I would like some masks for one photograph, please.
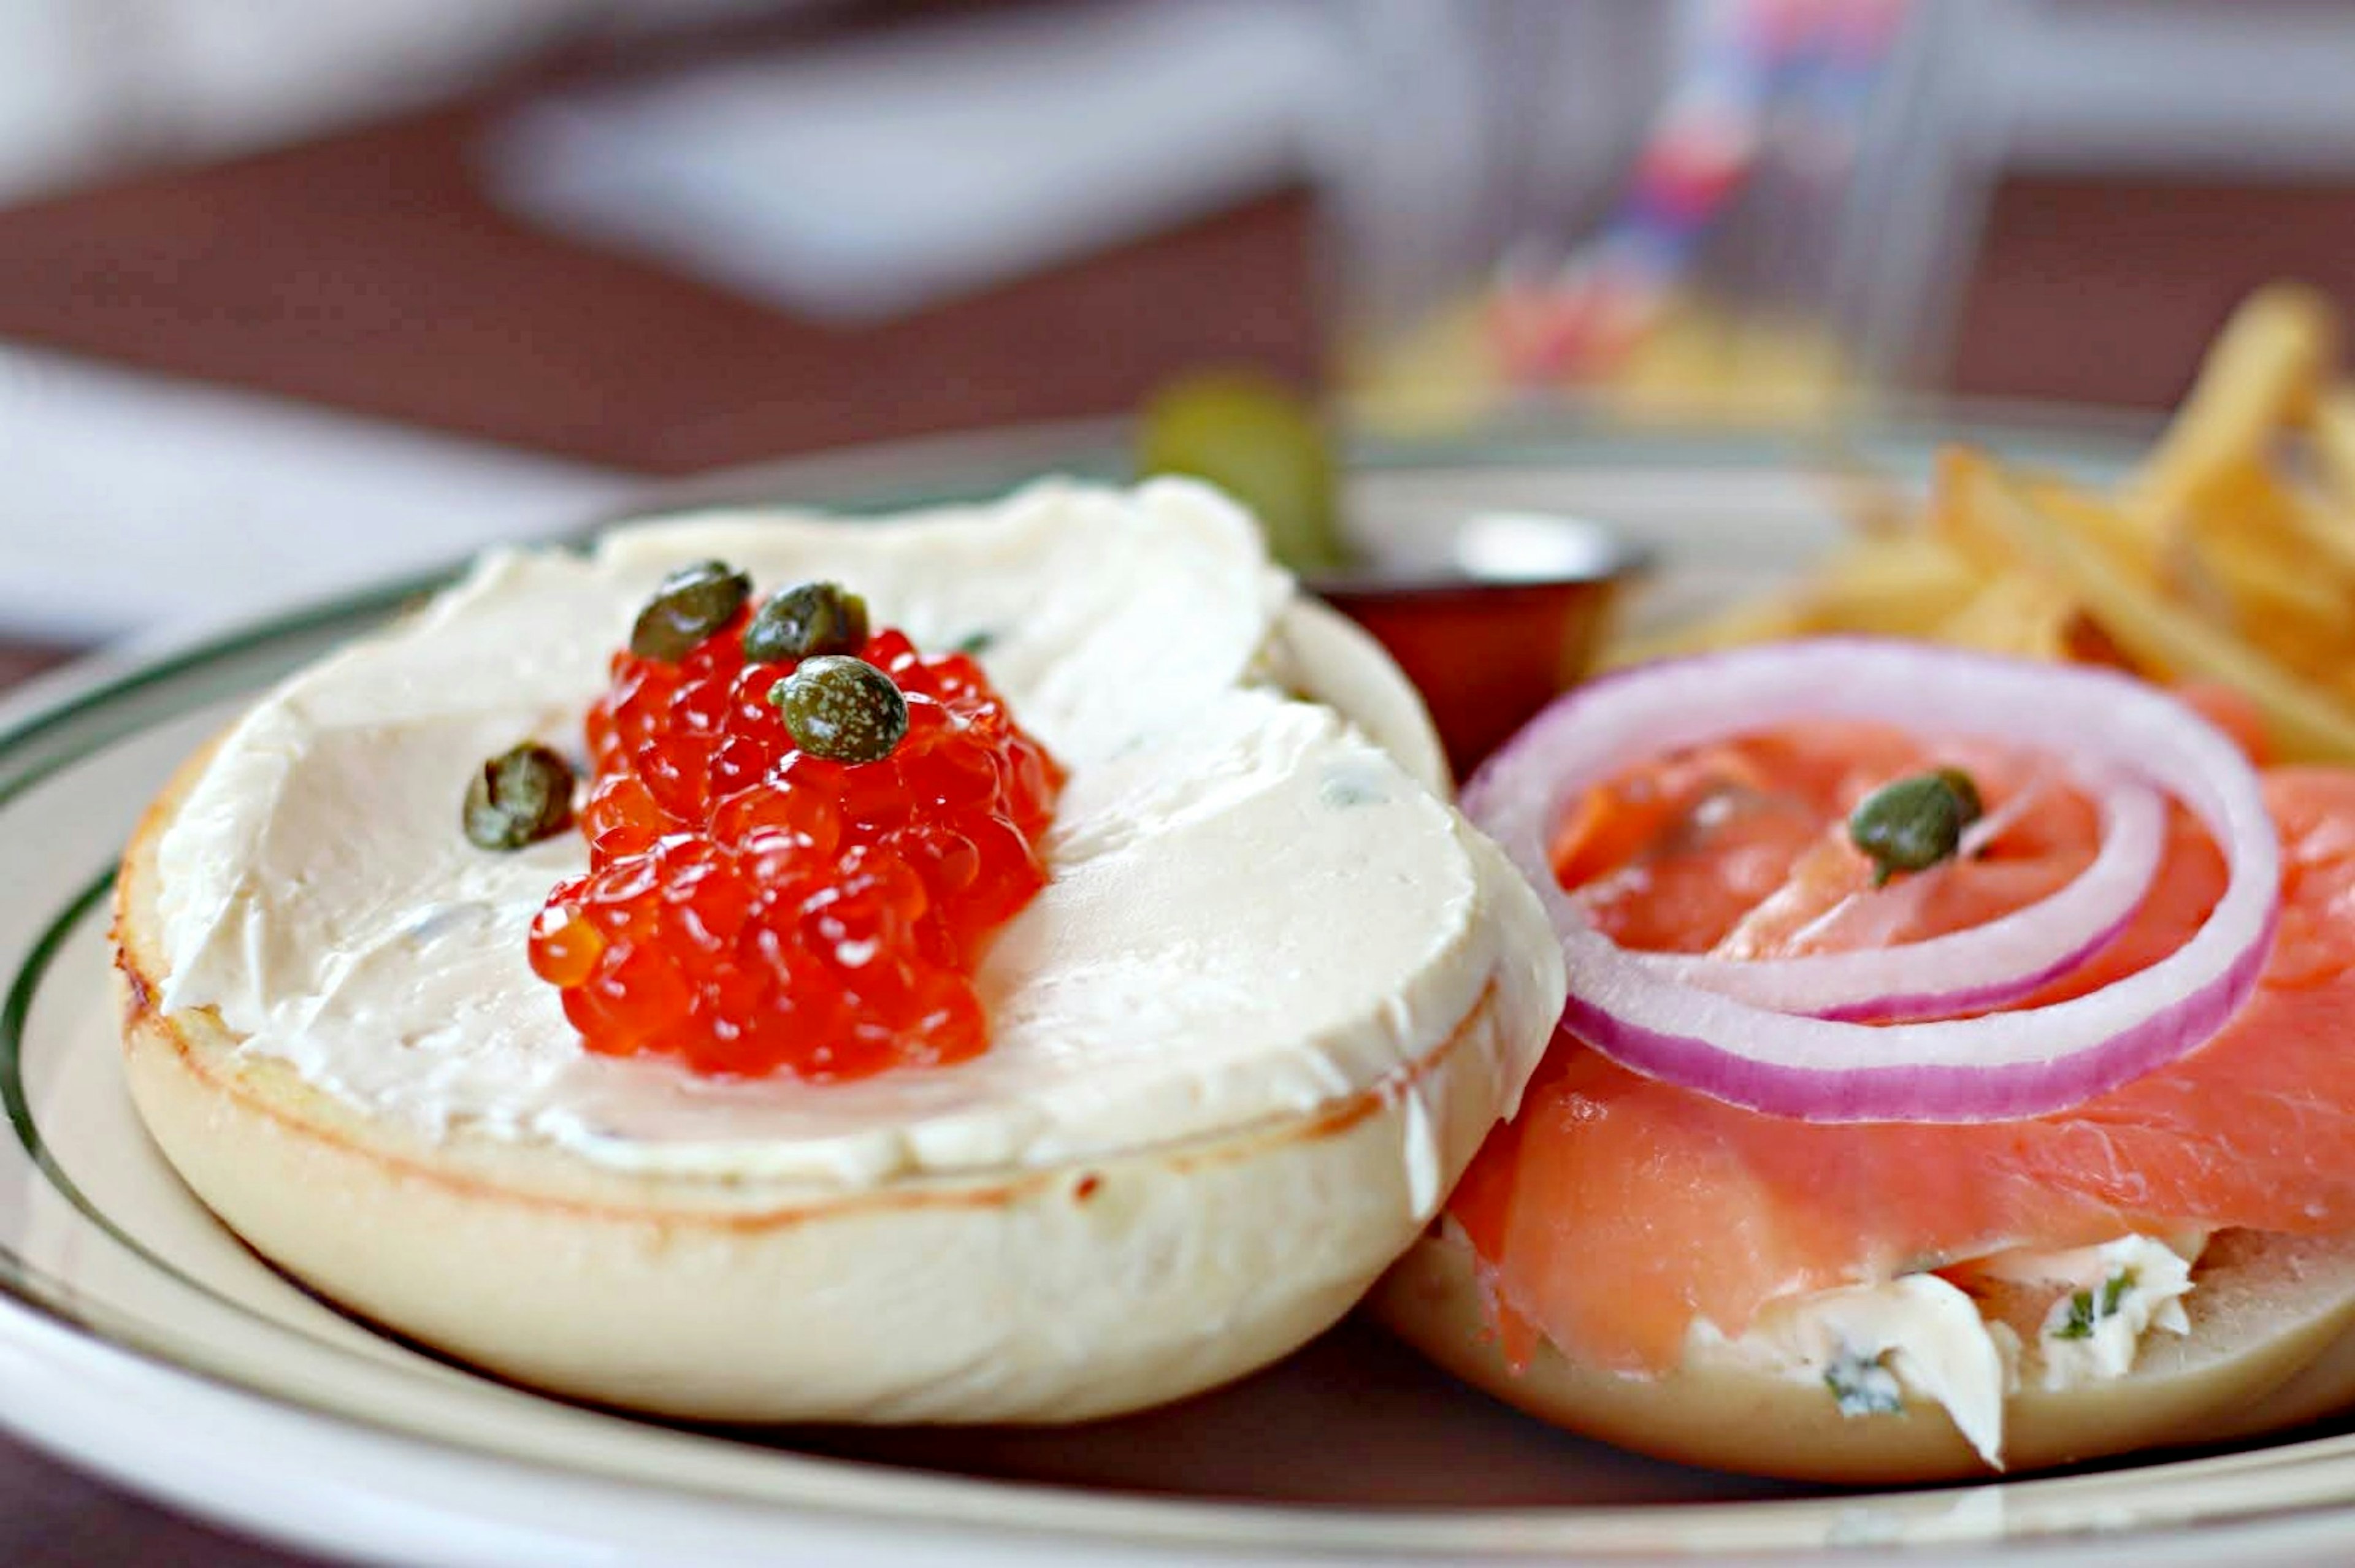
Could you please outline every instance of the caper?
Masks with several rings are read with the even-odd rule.
[[[744,656],[754,662],[781,662],[821,656],[853,654],[865,645],[869,634],[866,601],[831,581],[806,582],[773,594],[760,607],[742,635]]]
[[[730,621],[751,595],[751,578],[715,560],[678,568],[665,578],[633,625],[630,652],[641,657],[676,663]]]
[[[854,764],[876,762],[889,756],[907,732],[910,719],[905,699],[889,674],[860,659],[838,656],[824,656],[804,661],[792,675],[775,684],[770,694],[797,747],[812,755]]]
[[[527,741],[485,762],[475,770],[464,797],[462,817],[464,834],[470,842],[487,850],[514,850],[562,831],[570,822],[575,773],[563,756],[548,746]]]
[[[1983,802],[1975,782],[1968,773],[1958,768],[1950,766],[1937,769],[1934,775],[1946,783],[1955,795],[1965,827],[1976,822],[1984,815]]]
[[[1946,769],[1898,780],[1877,790],[1858,805],[1848,819],[1851,842],[1875,862],[1874,886],[1882,886],[1897,872],[1924,870],[1955,855],[1965,827],[1980,815],[1981,800],[1974,782],[1957,770]]]

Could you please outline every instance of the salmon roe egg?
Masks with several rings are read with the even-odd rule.
[[[988,941],[1046,882],[1038,842],[1051,820],[1063,773],[1041,745],[1019,728],[975,661],[962,654],[921,655],[900,631],[879,629],[856,653],[897,686],[909,710],[905,734],[885,758],[854,765],[800,751],[770,694],[799,661],[749,661],[741,645],[749,605],[674,662],[620,651],[585,726],[594,776],[578,820],[591,849],[589,871],[555,888],[529,935],[534,972],[561,990],[564,1010],[591,1051],[613,1056],[667,1055],[705,1074],[849,1080],[897,1066],[954,1063],[986,1049],[988,1029],[974,976]]]

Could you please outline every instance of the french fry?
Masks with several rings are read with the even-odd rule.
[[[2001,530],[1991,527],[1970,507],[1965,449],[1947,446],[1937,453],[1923,518],[1925,531],[1973,563],[1988,579],[2020,571],[2024,565],[2010,538]]]
[[[2151,536],[2115,506],[2059,477],[2045,474],[2022,474],[2017,481],[2054,520],[2105,556],[2115,567],[2139,583],[2158,588],[2167,578],[2166,540]],[[2020,554],[2017,539],[1986,517],[1964,473],[1976,456],[1961,447],[1948,447],[1938,453],[1923,526],[1968,558],[1988,578],[2039,569]]]
[[[2193,388],[2122,497],[2126,514],[2155,535],[2165,532],[2218,468],[2245,457],[2263,454],[2278,431],[2305,420],[2317,404],[2337,351],[2338,316],[2327,298],[2305,285],[2275,283],[2260,289],[2238,306],[2209,350]]]
[[[1742,603],[1687,624],[1623,637],[1603,656],[1602,666],[1612,667],[1785,637],[1836,632],[1905,636],[1960,611],[1983,589],[1986,580],[1971,564],[1937,539],[1916,535],[1864,538],[1841,549],[1815,578],[1801,586]]]
[[[2350,585],[2355,585],[2355,512],[2338,511],[2328,502],[2294,485],[2287,490],[2291,507],[2296,516],[2296,531],[2300,545],[2331,565]]]
[[[2329,388],[2317,401],[2311,422],[2311,432],[2318,470],[2334,503],[2342,513],[2355,516],[2355,387],[2342,381]]]
[[[2099,550],[2135,582],[2157,592],[2164,586],[2167,576],[2167,539],[2155,538],[2128,517],[2121,507],[2064,479],[2046,475],[2025,475],[2017,481],[2040,511]]]
[[[2284,666],[2310,677],[2326,677],[2347,664],[2350,651],[2345,635],[2348,602],[2343,592],[2321,575],[2301,571],[2275,554],[2251,546],[2245,538],[2226,538],[2195,549],[2198,561],[2223,602],[2223,613],[2209,619]]]
[[[1965,605],[1935,624],[1929,633],[1933,641],[1981,651],[2052,661],[2069,660],[2074,651],[2072,635],[2080,613],[2068,591],[2042,578],[2016,571],[1987,581]]]
[[[1979,525],[2010,540],[2021,560],[2073,592],[2105,635],[2146,673],[2174,680],[2198,677],[2222,680],[2240,689],[2262,712],[2276,755],[2283,761],[2355,762],[2355,720],[2327,690],[2301,679],[2249,645],[2134,581],[2096,548],[2057,519],[2043,513],[1984,455],[1958,451],[1947,456],[1945,470],[1958,488],[1957,504],[1967,506]]]
[[[2355,654],[2355,535],[2328,517],[2286,476],[2250,453],[2217,464],[2191,496],[2168,543],[2169,581],[2179,601],[2259,647],[2288,668],[2328,682]]]
[[[1646,653],[1836,631],[1905,635],[2020,656],[2115,665],[2158,679],[2210,678],[2234,686],[2263,717],[2277,758],[2355,762],[2355,379],[2336,381],[2339,316],[2320,293],[2295,284],[2261,289],[2236,310],[2206,357],[2195,387],[2142,465],[2110,496],[2044,474],[2007,472],[1983,453],[1957,449],[1940,453],[1926,504],[1907,519],[1881,509],[1805,582],[1619,653],[1623,664]],[[1830,465],[1843,478],[1853,463]]]
[[[2233,542],[2239,548],[2269,555],[2277,566],[2318,578],[2319,591],[2355,590],[2355,529],[2289,479],[2252,454],[2218,466],[2192,499],[2187,528],[2202,540],[2213,543]]]
[[[1836,555],[1814,581],[1806,598],[1810,618],[1825,629],[1887,635],[1905,635],[1961,611],[1986,585],[1987,578],[1969,560],[1941,539],[1916,532],[1906,536],[1869,538],[1854,543]]]
[[[2298,571],[2295,566],[2240,538],[2226,538],[2197,549],[2196,560],[2222,603],[2222,613],[2206,617],[2284,666],[2311,677],[2327,678],[2348,664],[2350,651],[2345,637],[2347,598],[2342,591],[2321,575]]]

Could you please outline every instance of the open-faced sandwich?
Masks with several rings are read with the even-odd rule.
[[[1332,1322],[1420,1232],[1536,1063],[1562,1001],[1560,951],[1532,891],[1447,802],[1445,773],[1419,700],[1369,641],[1293,592],[1243,515],[1201,485],[1164,480],[1130,492],[1045,485],[996,507],[854,523],[713,514],[618,529],[590,552],[500,552],[400,624],[284,681],[184,769],[157,801],[125,859],[116,924],[132,1091],[154,1137],[196,1192],[254,1248],[330,1298],[429,1345],[540,1387],[645,1410],[722,1419],[1047,1420],[1098,1416],[1188,1393],[1263,1364]]]
[[[1856,1482],[1955,1477],[2279,1429],[2355,1402],[2355,770],[2260,766],[2257,710],[2221,688],[2177,694],[2120,673],[1889,641],[1823,637],[1657,662],[1604,678],[1558,701],[1467,785],[1465,804],[1540,887],[1567,957],[1572,992],[1561,1031],[1514,1119],[1483,1147],[1434,1232],[1384,1281],[1378,1302],[1397,1330],[1450,1369],[1535,1413],[1638,1450],[1732,1469]]]

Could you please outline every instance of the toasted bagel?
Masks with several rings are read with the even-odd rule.
[[[1552,943],[1533,900],[1500,913],[1520,928],[1468,1011],[1422,1036],[1435,1043],[1380,1083],[1235,1129],[1069,1162],[967,1175],[912,1175],[849,1189],[796,1180],[640,1172],[598,1164],[556,1144],[455,1125],[435,1136],[365,1112],[243,1041],[206,1007],[168,1011],[158,847],[206,765],[195,757],[156,800],[124,857],[113,930],[130,1092],[158,1147],[197,1195],[254,1249],[328,1298],[457,1359],[564,1395],[667,1415],[730,1421],[1046,1422],[1102,1417],[1180,1397],[1245,1373],[1293,1349],[1339,1317],[1415,1235],[1517,1091],[1560,1002],[1542,981]],[[1355,698],[1366,728],[1417,778],[1444,790],[1444,765],[1418,699],[1375,645],[1316,605],[1293,604],[1274,652],[1296,688]]]

